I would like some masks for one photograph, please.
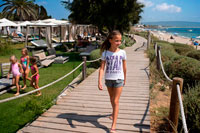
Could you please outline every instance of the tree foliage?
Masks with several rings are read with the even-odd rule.
[[[27,20],[34,20],[43,19],[50,18],[48,17],[46,9],[42,6],[40,6],[36,4],[34,4],[35,0],[2,0],[3,2],[4,3],[0,5],[0,7],[3,7],[2,13],[2,17],[4,17],[8,18],[12,20],[18,21]]]
[[[62,2],[66,9],[70,10],[71,14],[69,16],[69,20],[70,20],[75,23],[90,24],[96,25],[101,31],[105,28],[111,31],[115,29],[117,29],[121,31],[121,32],[130,30],[129,29],[130,25],[134,25],[134,24],[138,23],[141,18],[140,14],[144,11],[141,9],[145,6],[141,4],[136,1],[138,0],[73,0],[72,2],[68,1],[62,1]]]

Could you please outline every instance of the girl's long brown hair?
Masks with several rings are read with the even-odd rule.
[[[101,54],[106,50],[108,50],[111,46],[111,44],[109,40],[111,39],[116,35],[121,35],[121,33],[117,30],[113,30],[115,31],[110,32],[108,36],[101,46],[100,53]]]

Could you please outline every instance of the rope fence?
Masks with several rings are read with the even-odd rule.
[[[87,61],[85,62],[90,63],[95,62],[100,60],[102,58],[98,58],[98,59]]]
[[[0,103],[2,103],[17,99],[21,97],[23,97],[27,95],[31,94],[43,89],[48,87],[60,81],[68,76],[78,69],[81,65],[83,65],[84,62],[81,63],[74,69],[70,72],[58,79],[46,85],[34,90],[20,95],[12,97],[6,99],[0,100]]]
[[[95,62],[100,60],[101,58],[96,59],[94,60],[86,61],[86,57],[84,55],[83,60],[83,62],[82,62],[74,69],[70,72],[56,80],[50,83],[39,88],[23,94],[21,94],[17,96],[12,97],[1,100],[0,99],[0,103],[2,103],[17,99],[28,95],[31,94],[32,94],[38,91],[48,87],[62,80],[67,77],[74,72],[80,67],[83,65],[83,71],[82,69],[83,75],[83,79],[87,78],[86,77],[86,62],[89,63]]]
[[[177,90],[178,96],[180,107],[181,114],[182,118],[182,122],[184,130],[185,133],[188,133],[187,125],[186,122],[184,110],[182,100],[180,89],[180,85],[178,83],[177,86]]]
[[[157,59],[157,69],[159,70],[161,66],[161,68],[162,72],[167,80],[173,83],[172,91],[171,96],[170,106],[169,119],[173,124],[174,127],[173,128],[170,124],[169,127],[169,131],[176,132],[175,129],[177,130],[178,125],[178,121],[179,111],[180,109],[181,114],[183,127],[184,131],[184,133],[188,133],[188,131],[186,121],[184,110],[181,94],[183,86],[183,79],[179,78],[173,78],[173,80],[169,78],[169,77],[166,73],[164,69],[163,63],[161,57],[162,57],[160,48],[161,47],[156,44],[154,46],[156,59]]]

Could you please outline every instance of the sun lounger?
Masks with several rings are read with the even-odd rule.
[[[4,90],[3,89],[12,85],[12,80],[11,77],[12,79],[12,74],[10,75],[10,79],[7,79],[7,75],[9,71],[10,67],[10,63],[2,63],[0,64],[1,68],[1,72],[0,85],[0,91]]]
[[[81,56],[90,56],[91,52],[95,49],[96,49],[96,46],[88,45],[90,46],[87,46],[85,51],[84,51],[79,54]]]
[[[36,41],[31,41],[31,42],[34,46],[43,48],[47,48],[47,44],[46,41],[42,40],[34,40]],[[57,43],[52,43],[53,48],[54,47],[60,46],[63,44]]]
[[[52,38],[52,42],[53,41],[57,43],[60,43],[60,38],[54,38],[56,37]],[[61,43],[66,42],[75,42],[75,40],[71,40],[65,39],[67,40],[61,40]]]
[[[0,63],[1,69],[1,78],[6,77],[10,69],[10,63]]]
[[[33,56],[37,57],[38,59],[38,65],[42,67],[45,66],[43,67],[47,67],[55,61],[53,60],[57,57],[54,55],[46,56],[45,52],[42,50],[38,50],[40,51],[36,51],[32,52]]]
[[[61,64],[62,64],[66,63],[69,59],[69,57],[67,56],[63,56],[57,55],[56,59],[55,57],[54,59],[54,63]],[[55,55],[56,57],[56,50],[53,48],[49,48],[51,49],[47,49],[49,56]]]

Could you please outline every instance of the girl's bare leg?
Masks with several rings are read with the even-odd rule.
[[[17,89],[17,93],[14,95],[16,96],[20,94],[20,90],[19,81],[20,76],[18,74],[15,78],[15,81]]]
[[[24,72],[23,78],[24,86],[22,89],[23,90],[27,87],[26,83],[26,79],[27,80],[31,81],[31,78],[28,77],[30,70],[29,69],[25,71]]]
[[[39,85],[39,78],[35,80],[35,89],[38,89],[39,87],[38,83]],[[41,94],[41,91],[38,91],[37,97],[38,96],[42,95]]]
[[[111,106],[112,104],[112,110],[114,108],[113,99],[114,95],[113,97],[114,93],[114,90],[113,92],[114,88],[107,88],[110,98]],[[112,114],[112,115],[108,118],[113,119],[113,111]]]
[[[118,117],[119,107],[119,100],[122,90],[123,87],[118,87],[120,88],[114,88],[113,91],[114,92],[113,95],[113,108],[114,106],[113,111],[113,122],[111,128],[112,129],[116,129],[117,117]]]
[[[23,91],[26,87],[26,74],[24,70],[23,79],[24,87],[22,89]]]
[[[12,85],[15,86],[16,85],[16,81],[14,76],[12,79]]]
[[[26,72],[26,79],[30,81],[31,81],[31,78],[27,76],[29,76],[30,69],[29,68]]]

